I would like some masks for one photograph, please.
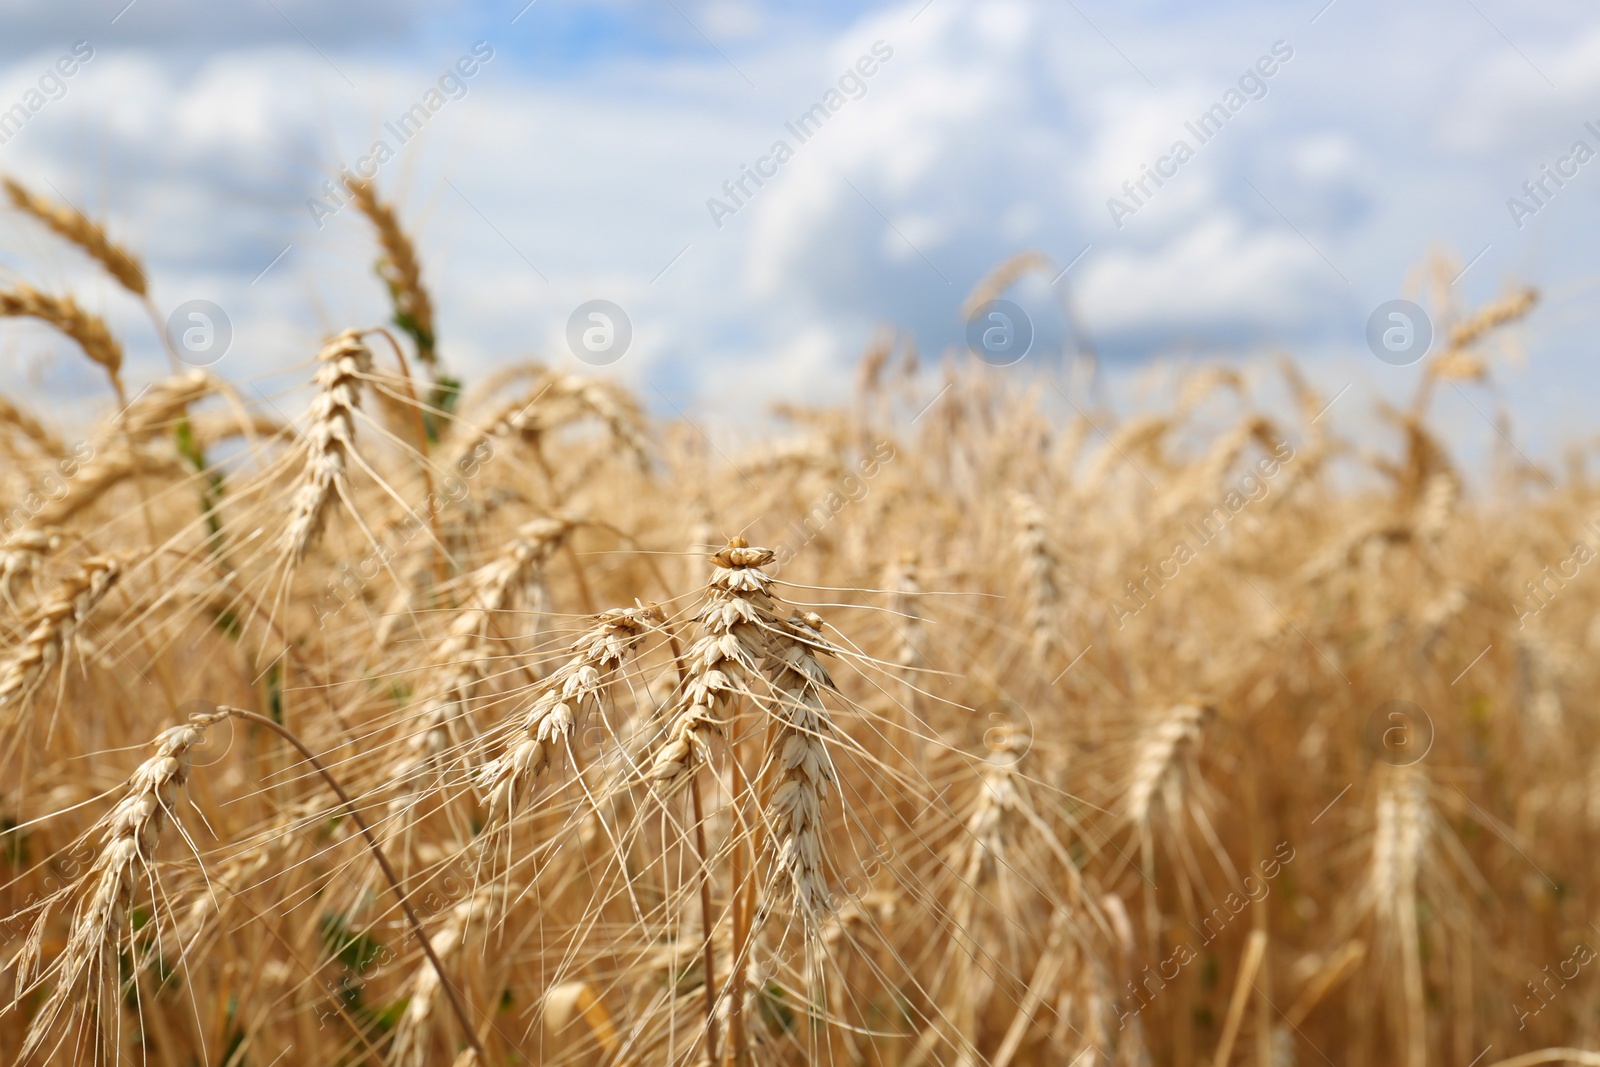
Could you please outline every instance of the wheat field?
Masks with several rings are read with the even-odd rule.
[[[9,1064],[486,1064],[1457,1065],[1599,1062],[1600,984],[1595,976],[1600,780],[1595,747],[1594,497],[1581,460],[1547,471],[1507,449],[1490,470],[1462,470],[1429,424],[1436,390],[1486,378],[1536,296],[1521,290],[1479,309],[1434,305],[1444,327],[1412,404],[1372,412],[1386,438],[1354,437],[1288,361],[1274,384],[1293,404],[1266,404],[1261,379],[1224,366],[1189,368],[1165,407],[1126,414],[1071,400],[1062,376],[1001,371],[961,356],[926,366],[905,338],[886,333],[863,352],[853,396],[833,407],[773,410],[768,441],[731,455],[689,418],[655,418],[615,379],[512,359],[483,380],[457,382],[404,221],[371,184],[354,183],[351,200],[371,222],[394,321],[354,325],[303,356],[300,393],[266,399],[207,369],[127,381],[121,339],[70,296],[17,283],[0,292],[5,330],[50,329],[105,376],[105,418],[76,443],[25,397],[0,398],[4,540],[0,547],[0,960],[0,1060]],[[161,328],[140,260],[95,222],[8,179],[11,206],[97,262]],[[1041,263],[1027,255],[1000,266],[973,295],[986,300]]]

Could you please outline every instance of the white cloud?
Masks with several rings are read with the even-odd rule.
[[[1291,231],[1253,232],[1232,215],[1216,215],[1203,221],[1153,252],[1114,250],[1085,264],[1078,296],[1101,330],[1141,331],[1201,329],[1211,333],[1224,326],[1287,329],[1313,311],[1317,298],[1326,298],[1336,278],[1317,254]]]

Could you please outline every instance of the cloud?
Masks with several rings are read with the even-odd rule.
[[[1291,232],[1253,230],[1236,216],[1218,213],[1151,251],[1114,250],[1085,264],[1078,298],[1093,310],[1097,331],[1108,334],[1128,333],[1158,336],[1191,332],[1233,340],[1241,335],[1259,338],[1288,332],[1309,318],[1319,318],[1335,308],[1339,280],[1311,247]]]

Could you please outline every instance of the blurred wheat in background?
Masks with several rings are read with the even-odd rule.
[[[1261,407],[1262,382],[1225,367],[1193,369],[1170,408],[1126,415],[1067,401],[1068,381],[957,358],[930,370],[892,333],[869,346],[852,403],[778,412],[787,436],[729,457],[686,421],[656,421],[615,381],[527,362],[464,386],[449,376],[421,266],[397,214],[370,182],[351,183],[352,203],[374,224],[395,320],[349,328],[305,356],[310,393],[261,403],[206,370],[126,382],[118,338],[71,297],[18,284],[0,293],[0,315],[36,319],[68,337],[106,376],[114,413],[78,444],[21,396],[0,399],[5,542],[0,547],[1,1058],[7,1063],[304,1064],[1211,1064],[1487,1065],[1546,1046],[1600,1043],[1595,957],[1600,781],[1594,718],[1594,493],[1579,461],[1561,479],[1509,452],[1489,471],[1461,471],[1428,425],[1434,388],[1491,374],[1491,356],[1536,300],[1521,290],[1478,310],[1435,304],[1444,328],[1413,405],[1376,414],[1395,431],[1393,448],[1341,437],[1320,396],[1285,362],[1286,411]],[[11,204],[87,254],[151,313],[143,266],[98,224],[9,180]],[[1002,265],[972,295],[981,304],[1040,264],[1028,256]]]

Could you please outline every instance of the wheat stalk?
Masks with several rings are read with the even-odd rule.
[[[408,1000],[396,1026],[387,1062],[393,1067],[428,1067],[432,1050],[432,1022],[438,1003],[443,978],[431,960],[425,960],[404,985]],[[496,885],[480,888],[455,906],[440,929],[429,940],[435,959],[450,960],[461,955],[470,926],[484,922],[508,888]]]

